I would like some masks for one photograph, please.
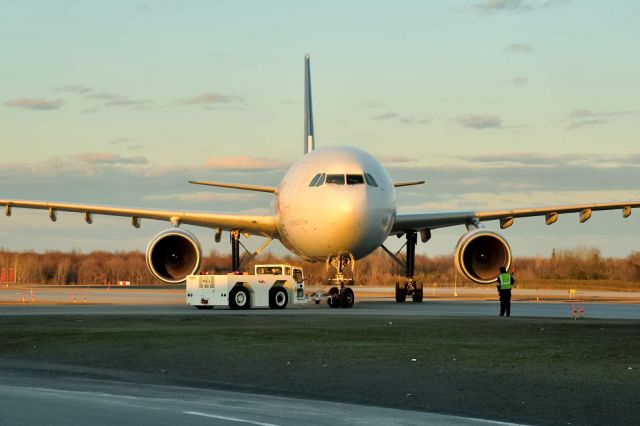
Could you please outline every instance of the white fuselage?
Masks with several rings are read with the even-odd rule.
[[[286,248],[300,256],[309,260],[324,261],[330,256],[350,254],[356,259],[364,257],[380,246],[389,235],[394,223],[396,212],[396,195],[393,183],[388,173],[380,162],[364,151],[353,147],[326,147],[312,151],[293,164],[284,177],[278,189],[277,198],[277,207],[279,237]],[[322,175],[317,180],[321,183],[311,186],[311,182],[318,174]]]

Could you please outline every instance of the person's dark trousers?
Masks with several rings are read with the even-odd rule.
[[[504,316],[506,312],[506,316],[510,316],[511,291],[509,290],[501,290],[499,291],[500,303],[500,316]]]

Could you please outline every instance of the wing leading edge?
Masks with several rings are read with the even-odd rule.
[[[10,217],[13,208],[22,208],[48,210],[49,218],[54,222],[57,218],[57,211],[84,213],[84,219],[88,224],[92,223],[94,214],[125,217],[130,217],[132,225],[136,227],[140,227],[140,219],[147,219],[167,221],[176,226],[184,224],[213,228],[220,228],[224,230],[237,230],[243,233],[273,237],[277,236],[277,227],[276,216],[263,216],[197,212],[116,207],[84,204],[15,200],[0,200],[0,206],[4,206],[4,214]]]
[[[406,214],[398,214],[391,233],[398,233],[410,231],[418,231],[460,225],[467,225],[477,221],[500,220],[500,227],[504,229],[510,227],[516,218],[539,216],[545,216],[545,223],[549,225],[555,223],[559,214],[578,213],[581,224],[591,217],[592,211],[611,210],[621,210],[624,218],[628,217],[631,213],[632,208],[640,207],[640,201],[633,202],[618,202],[585,204],[506,210],[484,211],[460,211]]]

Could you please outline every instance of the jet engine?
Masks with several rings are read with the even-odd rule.
[[[196,273],[199,269],[201,260],[201,249],[200,244],[196,237],[190,232],[177,228],[173,228],[164,231],[155,236],[150,242],[147,248],[146,255],[146,259],[147,267],[154,276],[165,282],[174,284],[185,281],[187,275]]]
[[[457,245],[455,251],[455,265],[457,269],[461,274],[475,282],[482,284],[490,284],[495,282],[499,274],[499,267],[505,267],[508,271],[511,266],[512,260],[512,256],[510,247],[507,241],[499,234],[495,232],[482,229],[477,229],[467,233],[462,236]]]

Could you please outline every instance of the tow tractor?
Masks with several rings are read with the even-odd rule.
[[[289,303],[298,304],[303,304],[307,302],[304,285],[304,277],[302,268],[286,264],[269,264],[265,265],[256,265],[254,275],[234,273],[210,275],[204,274],[187,276],[186,287],[186,303],[199,309],[211,309],[215,306],[227,306],[233,309],[249,309],[253,307],[268,307],[272,309],[285,309]]]

